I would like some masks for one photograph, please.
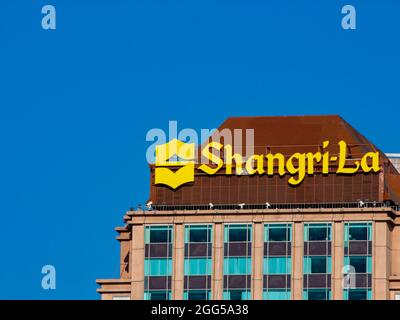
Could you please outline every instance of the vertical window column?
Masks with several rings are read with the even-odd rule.
[[[331,299],[331,272],[332,268],[331,249],[331,223],[309,223],[304,225],[304,246],[303,269],[304,276],[303,279],[303,299],[308,300],[327,300]]]
[[[266,224],[264,227],[264,255],[263,268],[264,272],[263,287],[263,299],[268,300],[290,300],[291,294],[291,267],[292,263],[291,252],[291,240],[292,228],[291,224]]]
[[[344,282],[345,286],[343,296],[345,300],[370,300],[372,297],[372,235],[372,223],[354,223],[350,222],[345,224],[344,245]]]
[[[225,225],[224,236],[224,291],[223,296],[224,300],[247,300],[251,298],[251,267],[252,263],[251,259],[252,233],[252,224],[230,224]]]
[[[184,300],[207,300],[211,299],[212,254],[212,225],[185,225],[185,248],[184,271]]]
[[[171,294],[172,262],[172,245],[173,225],[150,225],[145,227],[145,250],[144,271],[145,281],[144,285],[145,289],[144,296],[144,300],[171,300]]]

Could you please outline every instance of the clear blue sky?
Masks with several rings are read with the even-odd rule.
[[[366,1],[299,1],[227,0],[223,1],[85,0],[1,0],[0,8],[0,298],[73,299],[97,299],[95,279],[118,277],[119,250],[113,227],[121,225],[124,211],[147,200],[149,189],[149,174],[145,156],[147,131],[153,127],[167,128],[169,120],[177,120],[180,128],[189,127],[197,129],[217,127],[227,116],[255,115],[340,114],[386,152],[400,152],[399,132],[400,100],[399,84],[400,66],[400,2],[396,0]],[[344,31],[341,27],[341,6],[352,3],[357,9],[357,31]],[[57,30],[46,31],[41,28],[41,6],[52,3],[57,8]],[[57,289],[49,292],[41,289],[41,267],[47,264],[55,265],[57,272]]]

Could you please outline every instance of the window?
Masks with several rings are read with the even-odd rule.
[[[172,266],[172,241],[173,229],[172,225],[149,225],[145,227],[145,248],[144,271],[145,288],[144,297],[145,300],[167,300],[171,298]]]
[[[290,225],[280,224],[275,225],[273,224],[269,224],[265,229],[265,241],[290,241],[291,239],[291,227]]]
[[[233,226],[229,229],[229,234],[228,232],[229,238],[229,242],[243,242],[250,241],[251,236],[251,232],[250,229]]]
[[[185,300],[210,300],[211,298],[211,294],[210,290],[189,290],[185,292],[184,295]]]
[[[189,300],[206,300],[211,298],[212,255],[212,225],[185,225],[185,247],[184,270],[184,299]]]
[[[264,258],[264,274],[291,274],[291,258],[283,257],[266,257],[268,258]]]
[[[347,224],[346,235],[347,235],[345,240],[347,241],[362,240],[371,240],[371,224],[361,223],[349,223]]]
[[[372,257],[370,256],[346,256],[344,260],[344,265],[349,265],[353,267],[355,272],[358,273],[371,273],[372,271]]]
[[[307,228],[305,228],[305,232],[304,239],[307,241],[330,241],[331,239],[331,231],[330,224],[306,224]]]
[[[145,259],[145,264],[144,266],[145,270],[145,274],[148,276],[167,276],[171,274],[172,272],[172,259],[166,258],[148,258],[150,259]]]
[[[372,223],[368,222],[347,222],[344,227],[345,231],[344,238],[344,261],[345,279],[343,296],[345,300],[370,300],[372,297]]]
[[[350,290],[346,291],[344,296],[345,300],[369,300],[371,299],[370,294],[370,290],[362,289],[348,289]]]
[[[331,264],[332,264],[330,256],[308,256],[304,258],[304,273],[309,274],[320,274],[331,273]]]
[[[242,275],[251,274],[251,258],[249,257],[228,257],[224,259],[224,274],[235,275]]]
[[[332,248],[331,241],[331,223],[306,223],[304,226],[304,245],[303,268],[303,298],[307,300],[327,300],[331,298],[331,279],[332,263],[331,252]]]
[[[172,242],[172,226],[150,226],[152,227],[147,227],[145,231],[145,243],[165,243]]]
[[[211,275],[212,267],[212,260],[208,258],[191,258],[189,259],[185,259],[185,275]]]
[[[223,295],[223,299],[226,300],[250,300],[251,298],[251,294],[250,290],[225,290]]]
[[[290,299],[291,293],[291,271],[292,267],[291,248],[291,238],[292,224],[278,224],[272,223],[264,225],[264,241],[263,278],[263,299],[272,300],[286,300]]]
[[[303,298],[306,300],[327,300],[331,299],[331,295],[330,290],[326,289],[310,289],[306,291],[305,292]]]
[[[211,236],[211,228],[202,228],[199,226],[193,226],[190,228],[186,229],[187,231],[187,242],[210,242]]]
[[[251,262],[252,264],[251,255],[252,224],[227,224],[224,228],[224,263],[223,267],[224,277],[224,299],[239,300],[249,299],[251,296]]]
[[[154,290],[146,292],[145,292],[144,296],[144,300],[171,300],[171,291],[166,290],[160,291],[152,291]]]
[[[271,289],[267,290],[264,290],[263,297],[264,300],[290,300],[290,291],[288,291],[284,289]]]

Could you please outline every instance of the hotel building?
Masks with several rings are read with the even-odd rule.
[[[312,175],[307,175],[300,185],[293,186],[288,183],[289,175],[227,175],[222,172],[212,176],[195,170],[194,181],[174,189],[165,185],[155,184],[155,165],[150,165],[150,190],[151,210],[140,209],[129,211],[124,215],[124,226],[116,228],[120,245],[120,274],[118,279],[98,279],[99,291],[102,299],[197,299],[224,300],[262,299],[303,300],[312,299],[327,300],[400,299],[400,177],[396,155],[387,156],[339,116],[291,116],[287,117],[240,117],[227,119],[219,129],[254,129],[254,152],[261,155],[270,152],[287,155],[321,151],[323,141],[330,140],[329,151],[332,156],[339,153],[337,144],[341,139],[347,143],[347,164],[351,165],[367,152],[379,152],[380,172],[357,172],[351,175],[336,174],[334,162],[328,175],[317,171]]]

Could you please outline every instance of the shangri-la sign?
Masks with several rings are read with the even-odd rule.
[[[366,152],[360,159],[352,161],[350,167],[347,162],[347,144],[343,140],[338,142],[339,148],[339,155],[330,155],[329,151],[324,151],[329,145],[330,141],[323,141],[322,146],[322,152],[295,153],[288,157],[280,153],[255,154],[248,156],[246,160],[238,153],[234,153],[231,144],[224,145],[214,141],[209,143],[201,150],[202,158],[202,164],[196,167],[196,169],[210,175],[220,174],[233,175],[271,175],[278,174],[282,176],[289,173],[291,177],[287,180],[290,185],[297,186],[304,180],[305,176],[314,174],[316,165],[320,165],[322,174],[328,174],[334,172],[340,174],[351,175],[359,171],[367,173],[380,171],[379,152]],[[176,138],[167,143],[156,147],[155,178],[155,184],[163,184],[175,189],[186,183],[194,182],[195,174],[195,144],[191,143],[184,143]],[[337,171],[330,171],[331,163],[336,163]],[[179,158],[175,161],[170,159],[174,157]],[[218,156],[223,151],[224,157]]]

